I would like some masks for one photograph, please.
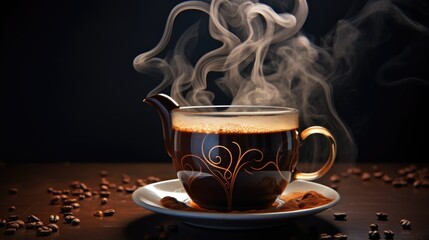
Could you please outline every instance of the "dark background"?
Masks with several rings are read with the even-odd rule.
[[[148,1],[42,1],[1,1],[1,50],[0,74],[1,88],[0,162],[20,162],[31,161],[58,162],[62,161],[135,162],[170,161],[163,147],[161,124],[155,110],[141,101],[160,82],[153,78],[134,71],[132,61],[137,55],[154,47],[161,37],[170,10],[181,1],[166,0]],[[358,161],[380,162],[384,161],[407,162],[422,162],[427,160],[428,117],[426,112],[429,108],[428,65],[428,34],[418,38],[412,30],[387,28],[395,36],[385,44],[374,49],[364,59],[359,81],[353,86],[353,93],[334,91],[334,99],[338,112],[352,131],[358,146]],[[341,19],[356,11],[365,1],[326,0],[322,1],[309,1],[309,15],[303,31],[316,40],[328,32]],[[397,69],[396,75],[418,75],[424,84],[413,81],[395,86],[384,86],[374,82],[376,71],[386,59],[394,57],[396,51],[410,44],[419,44],[420,52],[410,63]],[[175,25],[178,32],[197,18],[191,14],[182,14]]]

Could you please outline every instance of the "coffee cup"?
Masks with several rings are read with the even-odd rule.
[[[336,140],[329,130],[321,126],[311,126],[299,132],[299,111],[293,108],[272,106],[239,106],[235,105],[223,106],[202,106],[180,107],[171,107],[170,115],[162,116],[168,111],[159,111],[163,120],[165,144],[166,148],[172,159],[174,167],[183,186],[193,203],[201,208],[226,212],[262,209],[270,207],[284,191],[290,182],[297,179],[304,180],[314,180],[326,174],[334,163],[336,152]],[[329,154],[322,167],[315,172],[305,173],[297,170],[301,148],[304,141],[313,134],[320,134],[328,139]],[[153,105],[158,105],[158,101],[152,100]]]

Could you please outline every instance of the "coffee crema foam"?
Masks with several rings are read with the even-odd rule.
[[[214,116],[204,115],[205,116],[174,112],[172,118],[173,129],[177,131],[204,133],[234,133],[238,134],[259,133],[267,133],[293,130],[298,128],[298,113],[290,113],[282,115],[275,115],[269,116],[265,115],[261,116],[255,115],[257,116],[245,115],[241,116],[223,115],[218,115],[214,114]]]

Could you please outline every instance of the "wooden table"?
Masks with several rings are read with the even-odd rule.
[[[60,215],[59,231],[46,237],[37,237],[36,230],[24,227],[17,230],[15,234],[9,235],[4,234],[5,226],[0,227],[0,239],[51,239],[72,240],[97,239],[108,240],[151,239],[318,239],[321,233],[335,234],[340,233],[346,234],[349,239],[368,239],[369,224],[378,223],[381,239],[384,239],[383,230],[393,230],[395,239],[429,240],[429,187],[416,188],[409,184],[403,187],[396,187],[372,176],[375,171],[372,164],[358,164],[354,166],[371,174],[371,180],[361,180],[362,174],[353,173],[346,177],[342,176],[337,189],[341,197],[340,202],[334,207],[316,215],[287,221],[284,225],[268,229],[250,230],[218,230],[195,227],[177,221],[172,217],[153,213],[136,205],[131,199],[131,192],[117,190],[118,186],[130,187],[135,184],[137,179],[147,180],[149,176],[157,176],[164,180],[175,178],[175,173],[171,164],[161,163],[105,163],[73,163],[13,164],[9,163],[0,165],[0,219],[7,219],[11,215],[18,215],[24,222],[30,214],[40,218],[43,223],[48,224],[49,215]],[[109,172],[104,179],[109,181],[111,194],[106,204],[102,206],[99,194],[78,201],[80,207],[71,211],[81,220],[80,224],[75,226],[65,223],[60,210],[60,205],[50,204],[54,193],[48,193],[49,188],[56,190],[71,190],[70,183],[77,181],[84,183],[93,191],[100,192],[101,170]],[[336,164],[327,175],[315,181],[327,185],[333,184],[330,178],[333,174],[340,174],[350,170],[350,165]],[[399,176],[398,170],[408,166],[404,164],[379,164],[379,169],[393,177]],[[108,217],[93,217],[95,210],[115,209],[115,215]],[[346,212],[348,217],[344,221],[334,220],[333,212]],[[403,229],[400,223],[401,218],[411,220],[411,229]],[[377,220],[376,212],[386,212],[389,218],[385,221]],[[425,171],[428,165],[416,165],[416,170]],[[130,179],[129,183],[123,183],[124,174]],[[17,188],[17,193],[10,193],[11,188]],[[80,198],[69,193],[68,198]],[[169,232],[161,229],[166,227],[172,228]],[[10,206],[15,206],[15,211],[9,211]]]

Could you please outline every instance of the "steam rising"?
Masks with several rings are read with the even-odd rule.
[[[163,81],[147,95],[150,96],[156,94],[171,86],[171,97],[181,105],[212,105],[215,97],[214,93],[207,88],[209,81],[214,81],[223,92],[231,98],[231,104],[250,105],[273,105],[293,107],[300,110],[301,126],[322,125],[333,131],[339,145],[338,158],[344,160],[355,160],[357,153],[353,137],[336,112],[333,102],[332,86],[346,86],[358,76],[353,68],[362,38],[360,28],[368,18],[381,12],[386,13],[396,21],[419,32],[428,32],[426,27],[410,19],[397,7],[389,1],[372,1],[357,15],[347,21],[343,20],[339,22],[337,28],[325,38],[323,46],[316,46],[300,31],[307,18],[308,10],[307,2],[303,0],[288,1],[292,2],[290,12],[278,13],[269,6],[256,1],[236,0],[213,0],[209,3],[200,1],[186,1],[176,6],[170,13],[162,39],[153,49],[137,56],[134,61],[134,68],[145,75],[154,72],[162,73]],[[177,42],[173,53],[164,58],[157,57],[166,47],[169,42],[175,19],[180,13],[191,10],[206,13],[209,19],[207,28],[212,38],[220,43],[219,47],[208,51],[193,64],[187,50],[198,42],[198,29],[200,25],[196,24],[187,29]],[[381,43],[383,39],[380,34],[365,42],[369,48]],[[395,62],[388,62],[380,69],[385,72]],[[215,79],[208,78],[210,73],[220,73],[222,77]],[[383,72],[379,72],[379,81],[383,82]],[[387,84],[398,84],[401,80]],[[411,79],[423,81],[416,77]]]

